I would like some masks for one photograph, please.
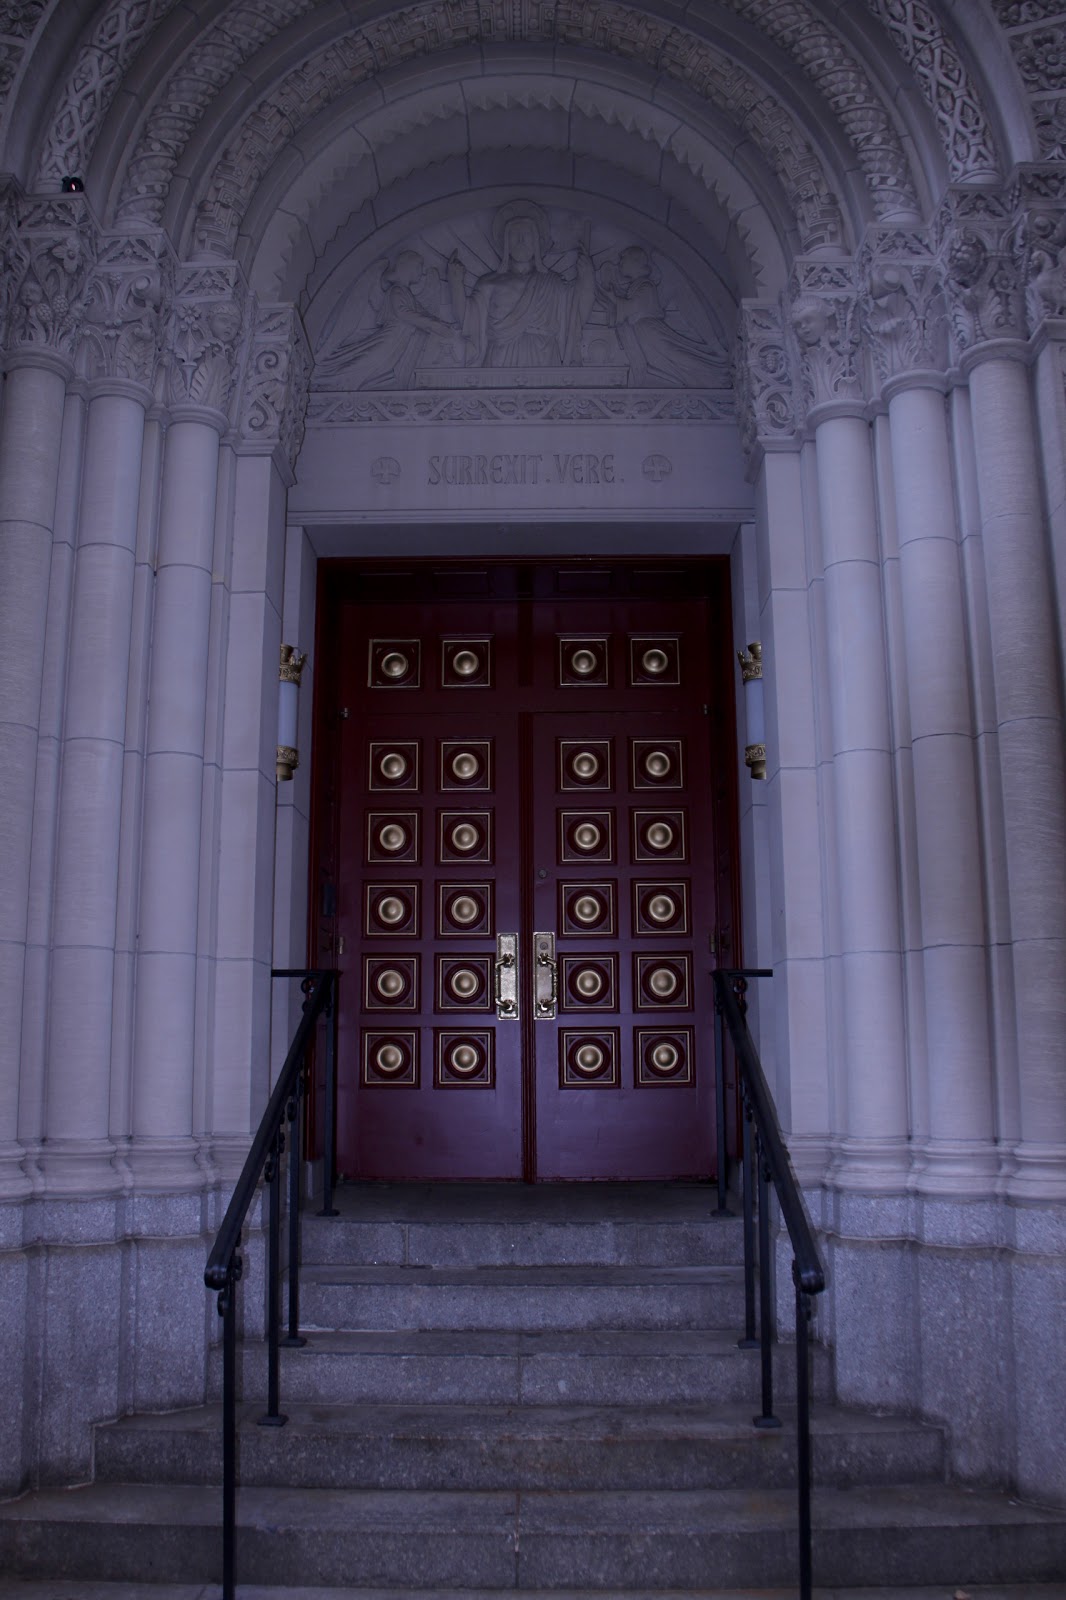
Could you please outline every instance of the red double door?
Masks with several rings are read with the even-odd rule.
[[[729,758],[712,737],[711,603],[707,596],[572,598],[550,591],[563,577],[547,571],[534,595],[418,602],[387,599],[342,607],[339,676],[343,704],[338,775],[340,968],[338,1167],[347,1176],[369,1179],[640,1179],[711,1176],[714,1150],[714,1073],[711,983],[719,874],[712,799],[716,763]]]

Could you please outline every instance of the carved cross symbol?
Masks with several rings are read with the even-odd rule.
[[[372,477],[379,483],[387,486],[401,473],[400,463],[394,458],[390,456],[380,456],[373,461],[370,468]]]
[[[671,460],[663,454],[652,454],[645,458],[642,465],[643,474],[657,484],[672,473],[673,468]]]

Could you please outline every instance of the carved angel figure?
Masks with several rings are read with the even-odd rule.
[[[542,210],[531,202],[517,201],[500,208],[493,221],[493,238],[500,255],[500,269],[480,275],[468,291],[463,262],[456,252],[448,262],[447,275],[453,308],[470,348],[468,364],[491,368],[556,367],[579,363],[581,330],[595,298],[595,273],[586,251],[579,248],[572,282],[544,264],[543,257],[550,245],[547,221]]]
[[[407,249],[385,264],[380,281],[381,294],[376,309],[375,326],[368,332],[360,332],[344,339],[316,362],[319,376],[328,377],[344,376],[351,389],[408,388],[430,337],[455,341],[459,328],[431,313],[419,299],[417,291],[427,275],[422,255]]]
[[[672,327],[666,319],[648,252],[641,246],[633,245],[621,250],[616,263],[605,262],[598,271],[598,296],[605,303],[630,366],[631,382],[636,386],[657,385],[700,387],[726,386],[729,381],[728,363],[712,347]]]

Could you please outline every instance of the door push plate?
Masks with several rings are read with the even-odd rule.
[[[557,964],[555,950],[555,934],[550,932],[534,932],[534,1016],[538,1020],[555,1018],[557,1007]]]
[[[518,936],[514,933],[499,933],[497,937],[497,949],[494,970],[495,1003],[497,1018],[503,1020],[517,1020],[519,1016],[518,991]]]

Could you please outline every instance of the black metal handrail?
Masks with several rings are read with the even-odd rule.
[[[756,1428],[778,1428],[782,1425],[774,1413],[772,1347],[774,1338],[769,1189],[772,1183],[793,1250],[792,1273],[795,1291],[797,1434],[797,1469],[800,1600],[812,1600],[810,1400],[810,1354],[809,1331],[813,1296],[825,1290],[825,1272],[807,1210],[780,1132],[775,1105],[745,1018],[747,979],[773,976],[769,969],[718,969],[713,973],[718,1065],[719,1212],[727,1213],[725,1151],[724,1029],[728,1029],[737,1063],[742,1104],[742,1190],[744,1230],[745,1330],[740,1346],[760,1349],[762,1412],[752,1420]],[[756,1332],[755,1287],[756,1263],[759,1281],[759,1312]],[[758,1222],[758,1251],[754,1239],[756,1214]]]
[[[234,1600],[236,1523],[236,1287],[244,1272],[240,1245],[247,1217],[262,1178],[268,1189],[267,1302],[268,1404],[260,1425],[280,1427],[288,1420],[280,1411],[280,1347],[304,1344],[299,1332],[299,1230],[303,1134],[300,1109],[306,1100],[305,1060],[319,1017],[327,1017],[323,1159],[323,1215],[336,1215],[332,1202],[334,1179],[335,1032],[333,1022],[338,974],[334,970],[274,969],[272,978],[299,978],[304,995],[303,1014],[248,1153],[207,1262],[204,1277],[207,1287],[218,1294],[218,1312],[223,1321],[223,1369],[222,1600]],[[286,1338],[280,1337],[281,1221],[281,1164],[286,1145],[285,1124],[290,1124],[288,1175],[288,1324]]]

